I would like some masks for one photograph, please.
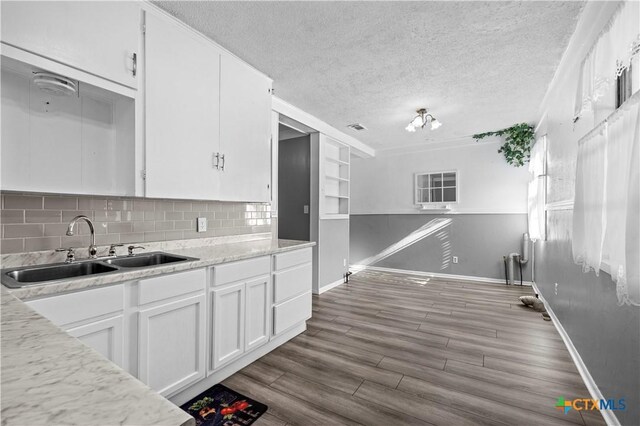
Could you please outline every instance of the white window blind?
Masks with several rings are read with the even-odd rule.
[[[640,92],[638,92],[600,125],[579,141],[576,177],[572,245],[574,260],[583,266],[584,271],[594,270],[597,275],[600,269],[608,270],[617,285],[618,303],[640,305],[640,277],[638,271],[640,260],[640,216],[639,212],[640,180],[638,173],[640,150]]]

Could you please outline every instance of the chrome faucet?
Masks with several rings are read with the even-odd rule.
[[[97,258],[97,248],[95,242],[95,231],[94,226],[91,220],[87,216],[83,215],[78,215],[72,219],[68,226],[66,233],[67,236],[74,236],[74,227],[77,221],[84,220],[88,224],[91,234],[91,241],[90,245],[88,249],[90,259],[91,258]]]

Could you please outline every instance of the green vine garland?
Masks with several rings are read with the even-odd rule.
[[[533,126],[526,123],[521,123],[501,130],[477,134],[471,136],[478,141],[489,136],[505,136],[505,141],[498,151],[498,153],[503,153],[505,158],[508,163],[516,167],[522,166],[529,161],[531,148],[535,138]]]

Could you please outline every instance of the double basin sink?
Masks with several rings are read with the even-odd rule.
[[[2,270],[1,280],[3,285],[10,288],[21,288],[27,286],[42,284],[50,284],[57,281],[66,281],[71,279],[86,278],[94,275],[121,272],[134,269],[155,267],[175,263],[199,260],[195,258],[159,252],[152,252],[130,256],[108,257],[78,261],[70,263],[64,263],[14,268]]]

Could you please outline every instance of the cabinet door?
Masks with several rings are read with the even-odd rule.
[[[118,316],[98,321],[66,330],[68,334],[79,339],[84,343],[98,352],[108,359],[121,367],[123,366],[123,326],[124,318],[122,314]]]
[[[241,355],[244,351],[245,313],[245,283],[239,283],[212,290],[212,311],[213,309],[212,322],[213,337],[212,342],[212,368],[216,369]]]
[[[137,87],[137,76],[133,75],[133,53],[138,53],[139,39],[141,32],[139,5],[134,2],[52,1],[27,2],[23,1],[2,1],[1,36],[2,42],[133,88]]]
[[[220,112],[220,148],[225,157],[221,191],[223,200],[234,201],[270,201],[271,137],[271,81],[266,77],[239,60],[227,54],[222,54],[221,59]]]
[[[206,296],[200,295],[146,309],[140,310],[139,315],[138,356],[139,379],[164,396],[168,395],[191,383],[205,377],[205,351],[206,347],[205,318],[205,310]]]
[[[246,319],[245,330],[245,351],[248,351],[265,343],[269,340],[270,324],[270,314],[269,277],[265,276],[246,283],[246,303],[245,308],[246,312],[245,321]]]
[[[219,173],[214,168],[214,154],[219,151],[219,80],[220,52],[213,44],[173,22],[151,13],[146,13],[146,61],[146,196],[183,199],[218,199]]]

